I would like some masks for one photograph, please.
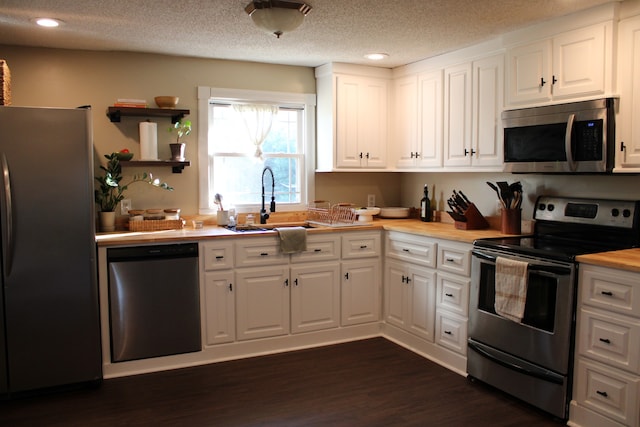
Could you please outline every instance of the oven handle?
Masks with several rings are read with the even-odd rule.
[[[529,264],[528,269],[530,271],[535,271],[546,272],[551,274],[560,275],[570,275],[572,270],[568,267],[563,267],[547,265],[533,264]],[[497,257],[477,250],[473,250],[472,254],[477,257],[487,261],[493,262],[495,263]]]
[[[553,383],[562,385],[564,381],[564,377],[560,375],[545,369],[531,370],[506,360],[504,360],[495,356],[486,350],[482,346],[470,339],[469,339],[467,345],[472,349],[484,357],[500,365],[525,375],[538,378]]]
[[[571,172],[575,172],[576,167],[576,163],[574,159],[574,156],[572,144],[572,139],[573,129],[575,118],[575,114],[570,114],[567,123],[565,138],[565,146],[567,161],[567,163]]]

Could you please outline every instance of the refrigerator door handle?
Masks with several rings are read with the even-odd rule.
[[[6,156],[3,152],[2,157],[2,177],[3,181],[2,190],[3,205],[5,213],[4,218],[3,237],[5,235],[3,245],[3,264],[5,268],[5,277],[10,275],[12,266],[13,259],[14,239],[13,240],[12,199],[11,186],[9,169]]]

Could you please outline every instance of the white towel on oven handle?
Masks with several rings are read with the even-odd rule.
[[[497,257],[496,262],[495,287],[495,298],[494,307],[497,314],[520,324],[524,316],[526,300],[528,276],[528,263],[523,261],[519,261],[503,257]]]

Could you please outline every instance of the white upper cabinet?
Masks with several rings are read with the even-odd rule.
[[[611,90],[612,58],[612,24],[607,22],[559,34],[551,38],[521,45],[509,49],[507,56],[507,107],[518,107],[557,101],[565,101],[603,95]]]
[[[317,169],[322,171],[358,169],[373,170],[384,170],[387,164],[388,128],[388,106],[390,90],[390,70],[340,64],[328,64],[316,69],[318,101],[317,146]]]
[[[395,127],[396,167],[400,169],[419,169],[438,168],[442,167],[443,125],[443,70],[435,70],[397,79],[394,86],[395,92],[394,121]]]
[[[640,114],[640,15],[620,22],[619,26],[618,69],[618,81],[621,97],[619,105],[619,114],[617,122],[616,143],[616,163],[615,172],[640,172],[640,125],[638,121]]]
[[[484,170],[501,171],[503,166],[503,135],[500,115],[503,109],[504,55],[500,54],[445,69],[444,132],[444,167],[449,168],[471,167],[475,170]]]

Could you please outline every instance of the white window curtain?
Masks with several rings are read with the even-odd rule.
[[[240,114],[249,138],[255,147],[255,151],[254,156],[258,159],[263,160],[262,144],[270,132],[274,118],[277,116],[279,108],[275,105],[259,104],[233,104],[234,110]]]

